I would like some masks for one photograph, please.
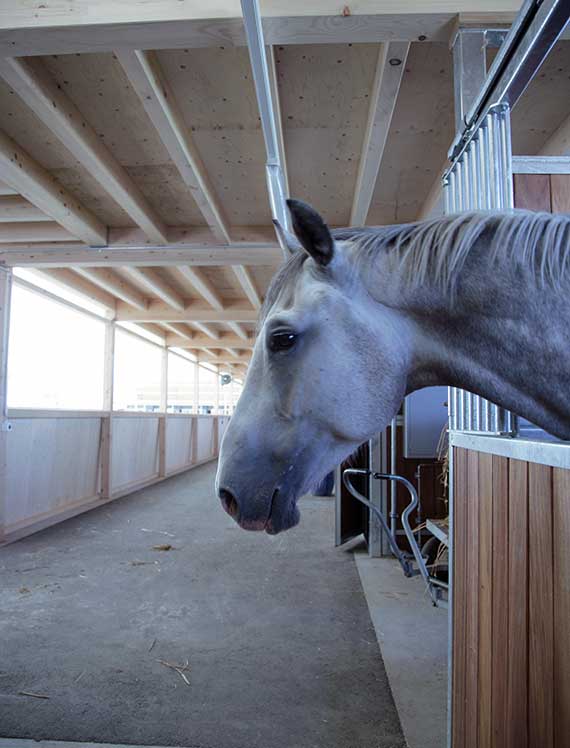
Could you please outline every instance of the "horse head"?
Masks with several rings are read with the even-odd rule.
[[[400,406],[405,391],[408,360],[407,330],[400,316],[373,299],[362,280],[362,271],[350,242],[336,241],[320,214],[303,202],[288,200],[295,237],[281,230],[292,255],[273,279],[260,316],[258,333],[243,391],[222,441],[216,485],[223,507],[242,528],[275,534],[296,525],[300,517],[296,502],[359,445],[389,422]]]

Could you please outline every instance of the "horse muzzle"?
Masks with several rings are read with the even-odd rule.
[[[289,496],[277,487],[272,491],[269,500],[261,501],[257,499],[241,501],[236,492],[221,486],[218,490],[218,495],[224,509],[242,529],[252,531],[265,531],[271,535],[275,535],[298,524],[300,518],[300,514],[293,497]]]

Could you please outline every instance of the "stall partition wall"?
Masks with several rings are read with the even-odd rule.
[[[453,685],[452,716],[453,748],[570,748],[570,470],[458,447],[454,448],[454,558]],[[471,435],[472,445],[492,439]]]
[[[2,524],[0,531],[0,543],[10,542],[62,520],[216,458],[229,417],[188,415],[158,414],[92,412],[38,411],[13,409],[8,414],[12,430],[6,440],[6,466],[5,495],[0,497]]]

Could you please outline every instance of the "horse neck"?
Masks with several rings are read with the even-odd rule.
[[[478,247],[469,257],[452,289],[439,287],[435,281],[418,288],[406,280],[401,269],[390,268],[384,260],[367,274],[369,291],[381,304],[397,309],[416,328],[407,388],[409,392],[429,385],[450,385],[467,389],[519,414],[562,438],[570,439],[570,288],[562,291],[540,286],[531,268],[522,268],[511,262],[499,263],[491,268],[485,247]]]

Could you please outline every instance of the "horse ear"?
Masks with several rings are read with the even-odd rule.
[[[302,250],[302,246],[294,235],[282,226],[279,221],[274,219],[273,222],[280,246],[291,255],[298,251]]]
[[[298,200],[288,199],[287,204],[291,213],[294,232],[303,247],[319,265],[326,266],[332,261],[334,250],[334,241],[328,227],[322,218],[310,205]]]

